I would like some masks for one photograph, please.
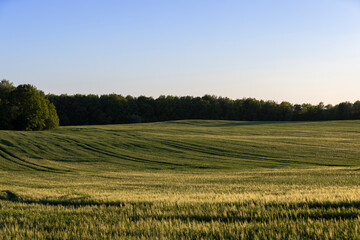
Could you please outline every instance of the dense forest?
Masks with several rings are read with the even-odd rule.
[[[360,119],[360,100],[354,103],[344,102],[334,106],[321,103],[317,105],[305,104],[292,104],[288,102],[277,103],[273,101],[266,101],[247,98],[234,100],[227,98],[208,95],[202,97],[182,96],[184,97],[170,96],[161,96],[155,99],[151,97],[139,96],[141,97],[123,96],[115,94],[97,96],[99,95],[81,95],[48,95],[47,97],[55,106],[60,119],[60,125],[114,124],[122,123],[148,122],[187,119],[205,119],[228,120],[265,121],[310,121]]]
[[[321,103],[317,105],[307,104],[292,104],[288,102],[280,102],[257,100],[253,98],[246,98],[234,100],[227,98],[208,95],[202,97],[182,96],[161,96],[155,99],[151,97],[139,96],[141,97],[123,96],[115,94],[103,95],[46,95],[35,87],[28,84],[15,86],[7,80],[1,80],[0,85],[0,129],[21,130],[43,130],[55,128],[59,125],[83,125],[149,122],[173,120],[188,119],[233,120],[258,121],[307,121],[360,119],[360,100],[354,103],[344,102],[334,106]]]

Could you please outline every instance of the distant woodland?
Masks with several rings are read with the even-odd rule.
[[[46,95],[35,87],[28,84],[15,86],[7,80],[1,80],[0,85],[0,129],[19,130],[43,130],[55,128],[60,125],[84,125],[150,122],[187,119],[232,120],[257,121],[307,121],[360,119],[360,100],[354,103],[344,102],[334,106],[321,103],[317,105],[305,104],[292,104],[288,102],[280,102],[258,100],[251,98],[246,98],[234,100],[227,98],[208,95],[202,97],[182,96],[161,96],[155,99],[151,97],[140,96],[140,97],[124,96],[115,94],[103,95]]]
[[[60,125],[114,124],[121,123],[151,122],[160,121],[188,119],[238,120],[253,121],[308,121],[360,119],[360,100],[354,103],[344,102],[334,106],[321,103],[317,105],[305,104],[292,104],[288,102],[277,103],[273,101],[266,101],[247,98],[234,100],[227,98],[208,95],[202,97],[182,96],[184,97],[170,96],[161,96],[155,99],[151,97],[140,96],[140,97],[124,96],[113,94],[100,96],[94,95],[48,95],[47,97],[55,106],[60,119]]]

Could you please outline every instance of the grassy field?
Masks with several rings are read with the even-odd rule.
[[[190,120],[156,123],[96,126],[62,127],[54,131],[26,132],[0,131],[0,239],[149,239],[200,239],[204,238],[227,239],[360,239],[360,121],[298,122],[257,122],[201,121]]]

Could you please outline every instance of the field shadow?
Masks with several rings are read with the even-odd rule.
[[[4,139],[2,139],[1,141],[0,139],[0,144],[4,145],[8,147],[13,147],[14,145],[14,144]]]
[[[57,199],[31,199],[23,197],[19,195],[13,191],[7,190],[2,190],[0,193],[0,200],[23,203],[32,203],[52,205],[75,205],[79,206],[98,205],[118,206],[122,206],[126,204],[136,205],[146,207],[152,206],[156,202],[146,201],[98,201],[91,199],[89,195],[82,194],[78,193],[67,195],[62,196]],[[306,209],[314,209],[318,208],[325,209],[352,208],[360,210],[360,201],[341,201],[337,202],[325,201],[307,201],[292,203],[282,202],[276,203],[277,202],[264,203],[251,200],[243,202],[226,202],[204,203],[199,203],[196,205],[200,205],[206,208],[210,206],[216,206],[217,208],[226,207],[234,207],[238,208],[245,207],[260,207],[266,209],[274,208],[289,209],[297,209],[301,208]],[[182,205],[186,205],[187,203],[182,204],[174,204],[178,207],[181,207]]]
[[[9,190],[2,190],[4,191],[0,191],[0,200],[10,201],[14,202],[18,202],[21,201],[21,197],[19,196],[15,193]]]
[[[98,202],[94,200],[91,200],[89,196],[85,195],[78,194],[76,195],[67,195],[63,196],[58,199],[54,200],[50,199],[33,199],[25,198],[19,195],[12,191],[8,190],[2,190],[4,191],[0,191],[0,200],[12,202],[16,203],[35,204],[51,205],[58,206],[62,205],[63,206],[79,206],[104,205],[119,205],[119,203],[112,202],[106,203]]]
[[[303,219],[304,221],[315,220],[351,220],[359,218],[360,201],[344,202],[313,202],[287,203],[274,203],[264,204],[252,201],[241,203],[199,203],[195,204],[191,203],[177,204],[158,204],[155,202],[127,202],[123,201],[105,202],[100,202],[89,199],[85,196],[82,196],[69,199],[65,196],[57,200],[41,199],[37,200],[33,199],[26,199],[9,190],[0,191],[0,200],[10,201],[15,203],[34,204],[39,204],[51,206],[62,206],[74,208],[88,206],[112,206],[130,209],[139,209],[139,211],[130,211],[126,217],[132,221],[141,221],[149,219],[157,220],[161,221],[166,220],[172,220],[204,222],[264,222],[279,219],[296,220]],[[228,212],[224,215],[223,213],[224,209],[239,209],[237,210]],[[263,211],[259,214],[260,204]],[[158,214],[159,210],[163,214]],[[244,210],[247,214],[242,214]]]

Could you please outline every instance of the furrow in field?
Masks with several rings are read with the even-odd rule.
[[[267,155],[262,154],[258,154],[246,152],[238,152],[232,151],[228,149],[222,149],[207,145],[200,145],[193,143],[185,143],[185,141],[179,141],[168,140],[160,142],[163,144],[178,149],[182,149],[186,151],[196,152],[202,154],[224,158],[230,158],[235,160],[242,161],[248,160],[253,163],[258,162],[274,161],[278,163],[283,163],[304,164],[300,161],[289,160],[291,159],[278,158]]]
[[[191,166],[187,164],[179,164],[170,162],[166,162],[153,160],[133,156],[122,153],[121,154],[119,149],[116,152],[105,150],[104,144],[98,147],[95,146],[96,143],[93,143],[92,145],[85,143],[80,142],[79,140],[71,139],[67,139],[68,142],[72,141],[71,142],[84,149],[93,153],[100,154],[107,156],[114,157],[118,159],[134,162],[139,163],[158,164],[163,165],[178,166],[176,167],[187,166]],[[109,148],[109,145],[105,147]]]
[[[9,165],[16,165],[22,167],[19,169],[17,167],[17,170],[26,169],[30,169],[35,170],[45,171],[45,170],[36,166],[33,166],[27,162],[20,161],[19,162],[17,158],[14,158],[4,152],[0,150],[0,155],[5,161],[13,163]]]
[[[6,160],[11,162],[22,166],[28,168],[35,170],[42,171],[63,171],[60,169],[58,169],[37,164],[26,160],[17,156],[9,151],[7,151],[4,147],[0,146],[0,153],[2,157]]]

